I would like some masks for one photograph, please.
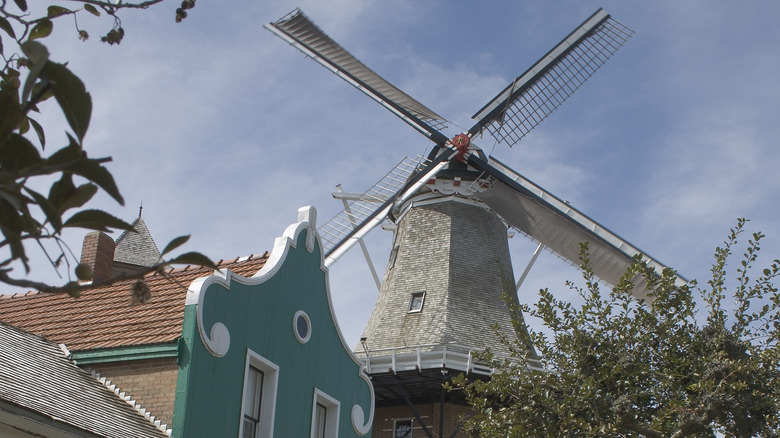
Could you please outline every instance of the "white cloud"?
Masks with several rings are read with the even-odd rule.
[[[184,23],[173,24],[173,5],[164,5],[122,19],[128,35],[119,47],[97,43],[100,29],[90,22],[91,42],[80,43],[63,24],[49,43],[56,60],[68,60],[93,95],[95,110],[86,145],[92,156],[113,155],[111,167],[128,202],[124,209],[102,198],[98,205],[130,221],[144,202],[144,217],[159,245],[182,233],[194,234],[188,249],[199,250],[215,258],[229,258],[268,250],[302,205],[315,204],[323,222],[341,207],[329,194],[339,182],[350,192],[368,188],[404,156],[426,153],[430,143],[393,116],[265,30],[261,25],[279,18],[297,5],[286,1],[281,3],[243,2],[229,6],[212,2],[199,3]],[[780,90],[775,86],[780,60],[776,55],[780,32],[774,22],[779,7],[767,1],[749,8],[726,2],[659,2],[636,4],[607,0],[605,9],[638,32],[619,53],[564,105],[512,150],[499,145],[495,156],[660,260],[686,269],[688,277],[706,273],[709,253],[738,215],[751,217],[771,237],[776,234],[780,180],[775,178]],[[301,9],[349,51],[438,113],[468,129],[475,111],[602,4],[594,2],[490,4],[340,1],[336,3],[305,1]],[[372,285],[358,251],[332,270],[334,302],[350,342],[354,342],[373,305]],[[541,283],[562,284],[554,266],[533,272],[536,290]],[[65,127],[56,113],[49,138],[62,141]],[[76,254],[81,245],[81,232],[67,238]],[[387,250],[380,250],[374,260],[381,273]],[[384,248],[388,236],[377,238],[375,249]],[[488,150],[493,144],[486,137],[477,142]],[[36,265],[34,272],[49,272],[46,266]],[[777,252],[778,244],[767,244],[767,250]]]

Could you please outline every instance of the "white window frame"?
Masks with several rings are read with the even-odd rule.
[[[270,438],[273,436],[276,400],[278,384],[279,366],[249,349],[247,349],[241,403],[239,430],[238,438],[243,436],[245,406],[244,403],[246,396],[248,376],[250,371],[250,366],[260,370],[263,374],[264,383],[262,389],[259,428],[256,436],[259,438]]]
[[[408,309],[407,313],[418,313],[422,312],[426,294],[426,290],[421,290],[423,291],[418,291],[411,293],[410,298]],[[416,295],[421,296],[419,308],[412,308]]]
[[[301,344],[305,344],[310,340],[312,333],[312,324],[310,319],[306,312],[302,310],[298,310],[295,314],[293,320],[293,331],[296,338]],[[298,330],[298,322],[301,317],[304,320],[306,325],[306,335],[302,337]]]
[[[326,408],[325,425],[325,438],[337,438],[339,427],[339,420],[340,402],[317,388],[315,388],[313,397],[311,423],[311,429],[310,438],[316,438],[317,429],[315,424],[316,418],[316,412],[318,403]]]

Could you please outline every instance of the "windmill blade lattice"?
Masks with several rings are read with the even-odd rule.
[[[633,34],[632,30],[613,19],[605,11],[600,9],[528,70],[500,93],[472,117],[479,120],[469,131],[472,135],[477,135],[485,129],[498,141],[512,146],[518,142],[556,109],[599,69]]]
[[[353,233],[358,226],[364,223],[383,205],[391,201],[405,186],[413,174],[421,168],[428,161],[422,157],[411,158],[407,156],[373,186],[355,200],[349,201],[347,207],[317,229],[322,243],[323,254],[327,257]]]
[[[264,27],[325,67],[385,107],[415,129],[436,143],[443,144],[448,139],[439,132],[446,127],[446,120],[384,79],[353,56],[320,29],[300,11],[298,8],[275,22],[267,24]]]

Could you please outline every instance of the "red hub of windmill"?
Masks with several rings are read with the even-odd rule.
[[[465,154],[468,152],[470,144],[470,138],[465,134],[458,134],[450,140],[450,143],[459,151],[455,158],[459,161],[463,163]]]

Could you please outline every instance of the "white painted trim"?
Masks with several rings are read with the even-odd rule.
[[[310,437],[312,438],[316,438],[315,420],[316,418],[316,408],[318,403],[326,407],[326,423],[325,438],[337,438],[339,435],[340,401],[332,397],[315,387],[312,406]]]
[[[279,366],[249,349],[247,349],[241,401],[241,408],[239,418],[239,429],[238,438],[243,437],[244,413],[245,408],[243,405],[246,395],[247,388],[246,385],[250,365],[261,370],[264,374],[264,378],[262,394],[261,398],[262,402],[261,406],[260,429],[258,436],[262,438],[273,438],[277,390],[278,388]]]
[[[306,312],[302,310],[298,310],[295,314],[292,321],[293,332],[297,340],[302,344],[306,344],[310,340],[312,332],[312,325],[311,320]],[[297,324],[299,316],[305,319],[307,326],[307,331],[306,336],[302,337],[300,335],[298,332],[298,328]]]
[[[397,218],[397,222],[401,220],[411,209],[411,208],[448,202],[455,202],[467,205],[475,206],[487,210],[490,208],[481,201],[470,198],[466,198],[455,195],[444,195],[437,193],[430,192],[415,197],[409,200],[403,207]]]
[[[306,207],[301,207],[298,211],[298,222],[289,225],[285,230],[282,236],[276,238],[270,256],[261,270],[250,278],[258,280],[247,284],[258,284],[263,282],[274,275],[281,267],[289,252],[290,248],[296,248],[296,242],[300,233],[304,231],[308,231],[306,242],[307,250],[311,253],[313,250],[313,244],[316,234],[316,209],[310,205]]]
[[[215,323],[208,334],[203,324],[203,308],[204,292],[211,283],[220,284],[227,292],[233,280],[245,285],[256,285],[267,281],[279,270],[291,247],[295,248],[298,235],[304,231],[308,231],[307,239],[319,239],[315,224],[306,219],[316,220],[316,210],[312,207],[303,207],[298,210],[298,222],[288,226],[283,235],[275,240],[274,248],[262,269],[250,278],[246,278],[227,270],[215,271],[213,276],[200,278],[192,282],[187,292],[186,305],[198,304],[197,323],[201,340],[208,351],[217,357],[222,357],[229,350],[230,340],[228,329],[220,322]],[[358,375],[365,383],[370,393],[367,419],[363,407],[356,404],[352,408],[351,415],[354,431],[363,436],[370,431],[375,412],[374,389],[370,379],[364,370],[362,362],[357,358],[345,341],[335,313],[330,290],[329,275],[323,255],[320,254],[320,268],[324,273],[328,308],[343,348],[355,364]]]
[[[196,279],[190,286],[188,290],[185,305],[196,304],[196,319],[198,331],[202,342],[207,351],[214,356],[218,358],[222,357],[227,354],[230,346],[230,334],[228,329],[223,323],[219,322],[214,323],[210,329],[209,333],[206,333],[206,329],[203,322],[203,312],[205,293],[201,293],[206,290],[210,284],[215,283],[222,285],[228,292],[233,274],[229,269],[222,271],[215,271],[213,276]]]
[[[222,357],[228,352],[230,345],[230,334],[228,328],[221,322],[215,322],[207,333],[203,321],[203,304],[205,297],[204,291],[212,284],[218,284],[224,288],[226,292],[230,290],[232,280],[245,285],[255,285],[263,283],[274,275],[279,269],[286,258],[290,248],[295,248],[297,237],[302,231],[307,231],[306,247],[309,252],[313,252],[316,235],[316,211],[313,207],[309,206],[298,209],[298,222],[288,226],[282,236],[277,238],[272,252],[263,267],[252,278],[246,278],[235,274],[229,270],[216,270],[212,276],[199,278],[191,283],[188,289],[185,305],[197,304],[197,325],[201,340],[209,353],[216,357]]]

